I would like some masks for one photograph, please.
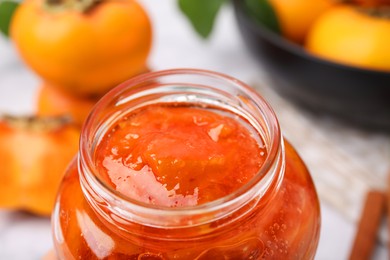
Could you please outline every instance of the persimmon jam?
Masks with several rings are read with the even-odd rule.
[[[169,260],[252,259],[256,260],[303,259],[314,259],[319,236],[321,218],[318,197],[308,169],[292,146],[284,139],[276,117],[271,108],[256,91],[234,78],[209,71],[180,69],[167,71],[154,72],[131,79],[114,89],[99,101],[86,121],[80,139],[80,147],[77,158],[70,163],[60,187],[52,216],[53,240],[57,259],[115,259],[144,260],[148,259]]]
[[[101,175],[106,182],[119,192],[128,197],[145,203],[167,207],[189,207],[213,201],[228,195],[239,189],[256,175],[264,162],[267,155],[267,150],[260,136],[250,124],[240,116],[224,110],[204,108],[198,106],[167,104],[155,104],[139,108],[122,117],[109,129],[101,140],[96,150],[95,157],[96,163]]]

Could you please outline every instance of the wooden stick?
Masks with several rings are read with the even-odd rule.
[[[382,218],[385,212],[386,202],[386,194],[382,192],[378,191],[369,191],[367,195],[363,211],[361,217],[356,235],[350,257],[348,258],[351,260],[364,260],[371,259],[372,254],[375,244],[377,240],[377,232],[381,222],[381,218]]]
[[[388,240],[387,247],[388,255],[388,259],[390,259],[390,169],[388,172],[387,188],[386,191],[387,200],[386,203],[386,210],[387,226]]]

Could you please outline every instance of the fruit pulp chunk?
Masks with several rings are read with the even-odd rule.
[[[99,144],[96,154],[96,163],[102,177],[119,192],[133,199],[160,206],[175,207],[193,206],[209,202],[218,199],[234,192],[253,178],[259,170],[267,155],[266,149],[259,135],[247,121],[237,115],[224,111],[191,106],[167,105],[150,105],[132,112],[122,118],[108,130]]]

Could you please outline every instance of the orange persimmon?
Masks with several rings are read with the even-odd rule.
[[[0,118],[0,162],[1,166],[0,171],[0,208],[25,210],[40,215],[50,215],[55,199],[56,193],[64,172],[68,164],[77,153],[80,130],[65,118],[61,117],[55,118],[41,118],[7,117],[4,116]]]
[[[92,109],[96,102],[97,102],[98,98],[82,97],[76,96],[64,91],[60,88],[44,83],[40,86],[38,91],[37,104],[37,114],[40,116],[49,116],[70,115],[77,125],[82,125],[84,121]]]
[[[62,88],[71,93],[84,96],[101,95],[111,88],[133,76],[145,71],[148,56],[151,46],[152,36],[150,20],[142,6],[133,0],[26,0],[19,5],[11,21],[10,34],[13,41],[22,58],[45,82]]]
[[[283,36],[292,41],[300,44],[303,43],[305,37],[311,25],[317,17],[334,5],[336,2],[336,0],[269,0],[270,4],[274,9],[278,18],[278,19]]]
[[[386,71],[390,71],[390,54],[389,50],[390,42],[390,20],[388,16],[390,13],[390,9],[374,8],[365,8],[348,5],[344,5],[333,8],[322,15],[313,25],[307,37],[306,48],[309,52],[323,58],[348,65],[366,68]]]

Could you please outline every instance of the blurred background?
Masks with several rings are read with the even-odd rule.
[[[331,58],[324,60],[308,54],[303,50],[302,41],[285,35],[280,22],[279,33],[271,32],[269,25],[263,26],[254,20],[244,20],[254,14],[245,14],[235,1],[224,3],[216,17],[211,34],[205,39],[196,32],[188,19],[183,13],[175,0],[156,1],[150,0],[138,0],[150,18],[152,31],[151,48],[145,65],[150,71],[174,68],[198,68],[211,70],[231,75],[257,89],[268,101],[277,113],[284,134],[299,152],[311,172],[320,197],[322,212],[322,225],[320,241],[316,259],[345,259],[349,256],[366,193],[372,189],[385,190],[390,164],[389,108],[390,104],[389,84],[389,68],[372,68],[359,64],[355,66],[343,61],[335,61]],[[45,110],[42,100],[42,78],[28,66],[11,39],[0,35],[0,113],[16,115],[32,115]],[[49,217],[41,217],[27,212],[0,209],[0,259],[39,259],[52,247]],[[387,244],[386,223],[382,223],[377,242],[373,259],[387,259]],[[87,100],[98,99],[100,92],[92,95]],[[88,107],[91,101],[78,101]],[[387,48],[381,59],[390,54]],[[352,81],[357,79],[362,84],[358,85]],[[2,142],[0,149],[8,149]],[[31,151],[27,146],[18,148]],[[390,34],[389,26],[384,31]],[[363,85],[365,79],[370,85]],[[22,42],[27,39],[17,38]]]

